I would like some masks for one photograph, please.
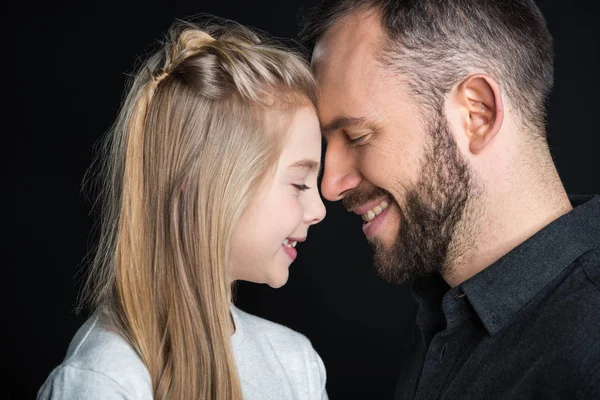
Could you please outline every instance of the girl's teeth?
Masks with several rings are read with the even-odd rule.
[[[284,245],[290,248],[295,248],[297,244],[297,241],[294,241],[290,242],[289,239],[285,239],[283,242]]]

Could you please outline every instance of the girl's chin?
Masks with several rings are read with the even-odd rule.
[[[282,287],[287,283],[289,275],[289,273],[286,267],[285,271],[277,271],[278,273],[270,276],[267,282],[265,282],[268,286],[274,289],[277,289]]]

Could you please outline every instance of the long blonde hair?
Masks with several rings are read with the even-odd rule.
[[[299,55],[267,43],[254,32],[233,23],[202,28],[190,23],[177,23],[171,29],[165,44],[139,68],[114,126],[105,142],[102,171],[102,211],[100,239],[84,292],[83,302],[98,310],[105,323],[124,337],[133,347],[148,367],[155,399],[241,399],[241,391],[230,340],[229,285],[227,273],[231,237],[239,219],[267,173],[276,163],[281,146],[281,134],[266,112],[277,108],[282,114],[302,104],[316,104],[317,94],[314,80],[307,65]]]

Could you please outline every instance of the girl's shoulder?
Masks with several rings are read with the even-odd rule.
[[[279,398],[328,399],[325,390],[326,374],[323,362],[306,336],[280,324],[252,315],[232,306],[232,313],[236,327],[236,331],[232,337],[233,349],[246,399]]]
[[[312,345],[306,336],[285,326],[251,314],[244,311],[232,305],[231,309],[236,325],[236,335],[239,333],[245,337],[250,336],[256,339],[268,340],[269,342],[284,343],[292,346],[292,348],[312,348]]]
[[[85,398],[105,398],[152,399],[152,388],[150,376],[145,365],[137,353],[129,343],[117,333],[110,330],[102,324],[101,319],[97,313],[91,316],[80,328],[72,339],[63,362],[54,369],[38,393],[38,399]]]

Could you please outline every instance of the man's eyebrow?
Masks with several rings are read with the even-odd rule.
[[[318,170],[320,166],[320,162],[310,159],[304,159],[297,161],[290,165],[289,168],[293,168],[306,169],[310,170],[314,169]]]
[[[345,128],[349,126],[363,126],[366,122],[366,118],[338,116],[326,125],[321,126],[322,135],[326,137],[331,134],[331,133],[340,129]]]

